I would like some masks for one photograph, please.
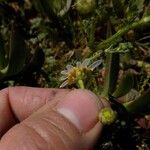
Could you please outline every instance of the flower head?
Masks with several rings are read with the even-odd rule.
[[[96,6],[96,0],[76,0],[75,6],[76,6],[77,11],[81,14],[85,15],[91,13],[94,9]]]
[[[81,63],[82,62],[77,62],[75,67],[71,65],[67,65],[65,70],[64,70],[61,72],[62,76],[60,79],[61,81],[65,81],[60,85],[61,88],[67,86],[65,85],[70,85],[77,82],[80,79],[82,79],[86,71],[92,71],[102,63],[102,61],[101,60],[95,61],[95,62],[91,64],[91,60],[90,59],[86,59]]]
[[[117,116],[117,115],[116,111],[113,111],[112,108],[106,107],[102,109],[101,110],[99,114],[99,119],[104,125],[108,125],[112,124],[115,120]]]

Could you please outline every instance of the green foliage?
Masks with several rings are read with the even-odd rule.
[[[120,63],[119,59],[120,61],[119,55],[118,53],[114,53],[112,54],[107,54],[106,63],[106,67],[105,74],[106,72],[105,81],[104,88],[102,93],[101,96],[106,97],[108,97],[108,95],[113,93],[115,90],[117,84],[116,84],[117,82],[119,70],[119,61]]]
[[[139,113],[143,114],[146,113],[147,115],[147,110],[149,110],[150,106],[149,102],[150,96],[150,90],[146,90],[148,91],[144,92],[144,94],[143,94],[134,101],[130,102],[131,103],[126,103],[125,105],[128,111],[134,113]],[[142,105],[141,103],[142,100]]]
[[[5,57],[4,44],[4,42],[1,35],[0,36],[0,69],[2,69],[4,67]]]
[[[144,0],[130,0],[128,4],[127,11],[127,16],[128,20],[136,19],[140,17],[138,16],[143,12],[144,6]]]
[[[130,71],[129,71],[122,77],[121,81],[120,81],[118,86],[113,94],[114,97],[119,97],[123,96],[128,93],[129,93],[129,92],[133,87],[134,89],[134,83],[135,79],[134,79],[136,75],[134,75],[136,74]]]
[[[34,4],[35,8],[43,14],[46,15],[50,15],[48,16],[53,18],[57,16],[62,16],[66,14],[69,9],[71,5],[72,0],[57,0],[53,1],[49,0],[41,1],[43,0],[32,0],[33,4]]]
[[[2,54],[1,52],[1,65],[0,76],[0,80],[1,80],[5,77],[15,75],[19,73],[23,68],[25,64],[27,49],[26,51],[26,47],[24,39],[20,29],[18,28],[20,27],[14,27],[14,25],[13,24],[11,31],[10,39],[9,44],[8,55],[8,60],[5,59],[5,52],[4,47],[5,46],[1,47]],[[3,65],[6,64],[6,66]],[[3,44],[2,42],[1,44]],[[6,63],[7,61],[7,65]]]

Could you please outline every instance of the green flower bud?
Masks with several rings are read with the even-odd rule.
[[[96,6],[96,0],[76,0],[75,6],[76,6],[77,11],[81,14],[85,15],[91,13],[94,9]]]
[[[115,121],[117,116],[117,112],[113,110],[111,109],[113,108],[107,107],[106,107],[102,109],[101,110],[99,114],[99,121],[103,123],[102,124],[106,125],[110,125],[111,124]]]

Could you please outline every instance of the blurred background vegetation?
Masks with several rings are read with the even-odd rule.
[[[128,30],[122,35],[103,44],[108,37],[110,33],[110,25],[111,27],[111,34],[113,35],[119,30],[131,24],[132,22],[137,21],[146,16],[150,15],[150,5],[149,0],[101,0],[85,3],[84,0],[73,1],[71,0],[57,0],[53,1],[49,0],[0,0],[0,53],[1,51],[0,60],[0,65],[1,71],[0,76],[1,88],[10,85],[27,85],[45,87],[57,87],[61,84],[58,79],[60,76],[60,72],[64,69],[66,64],[82,60],[94,54],[94,52],[102,52],[100,59],[105,59],[105,55],[104,50],[112,46],[119,49],[117,49],[119,53],[126,53],[123,58],[123,70],[135,67],[142,70],[138,73],[142,74],[139,84],[145,84],[138,88],[148,85],[149,77],[143,72],[149,72],[146,67],[149,63],[150,50],[149,45],[149,24],[139,26],[137,29]],[[104,70],[101,68],[98,79],[102,81],[101,77]],[[137,64],[140,59],[141,65],[145,67],[142,67]],[[80,1],[85,5],[79,5]],[[132,59],[132,63],[127,60]],[[125,50],[121,50],[123,46]],[[122,45],[118,44],[122,43]]]
[[[102,95],[106,95],[106,90],[113,93],[119,81],[122,80],[121,85],[125,89],[121,92],[116,90],[114,94],[117,97],[125,96],[124,100],[133,99],[140,95],[150,88],[150,0],[95,0],[91,1],[83,0],[0,0],[0,89],[9,86],[22,85],[40,87],[59,87],[61,83],[60,79],[61,75],[61,71],[65,69],[66,65],[70,64],[74,65],[78,61],[83,61],[87,58],[91,58],[97,60],[101,60],[102,64],[93,72],[92,76],[93,80],[88,79],[89,83],[86,88],[96,92],[97,94],[101,93],[102,89],[106,89]],[[131,149],[145,150],[149,149],[149,144],[144,143],[150,143],[150,136],[147,136],[147,130],[142,133],[143,129],[137,127],[130,133],[133,133],[134,145]],[[95,149],[128,149],[128,143],[122,145],[114,142],[113,138],[117,135],[116,131],[115,134],[111,134],[111,137],[103,139],[105,142],[98,144]],[[105,74],[107,71],[112,72],[111,77],[109,77],[109,81],[114,81],[105,85]],[[119,69],[116,69],[115,64],[119,63]],[[111,70],[106,70],[107,66],[111,66]],[[75,87],[71,85],[66,86],[69,88]],[[114,127],[113,129],[120,131],[119,129]],[[119,54],[120,61],[117,60]],[[111,55],[117,55],[115,57]],[[110,55],[112,59],[110,61]],[[128,85],[124,83],[129,83]],[[113,142],[115,143],[113,147]],[[143,144],[145,144],[143,149]]]

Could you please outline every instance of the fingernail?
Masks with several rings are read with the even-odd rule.
[[[61,114],[76,126],[80,131],[85,132],[89,131],[91,128],[95,126],[98,120],[98,112],[101,106],[99,103],[100,102],[98,97],[93,93],[87,90],[74,90],[70,92],[64,98],[64,100],[60,101],[57,106],[57,111]]]

